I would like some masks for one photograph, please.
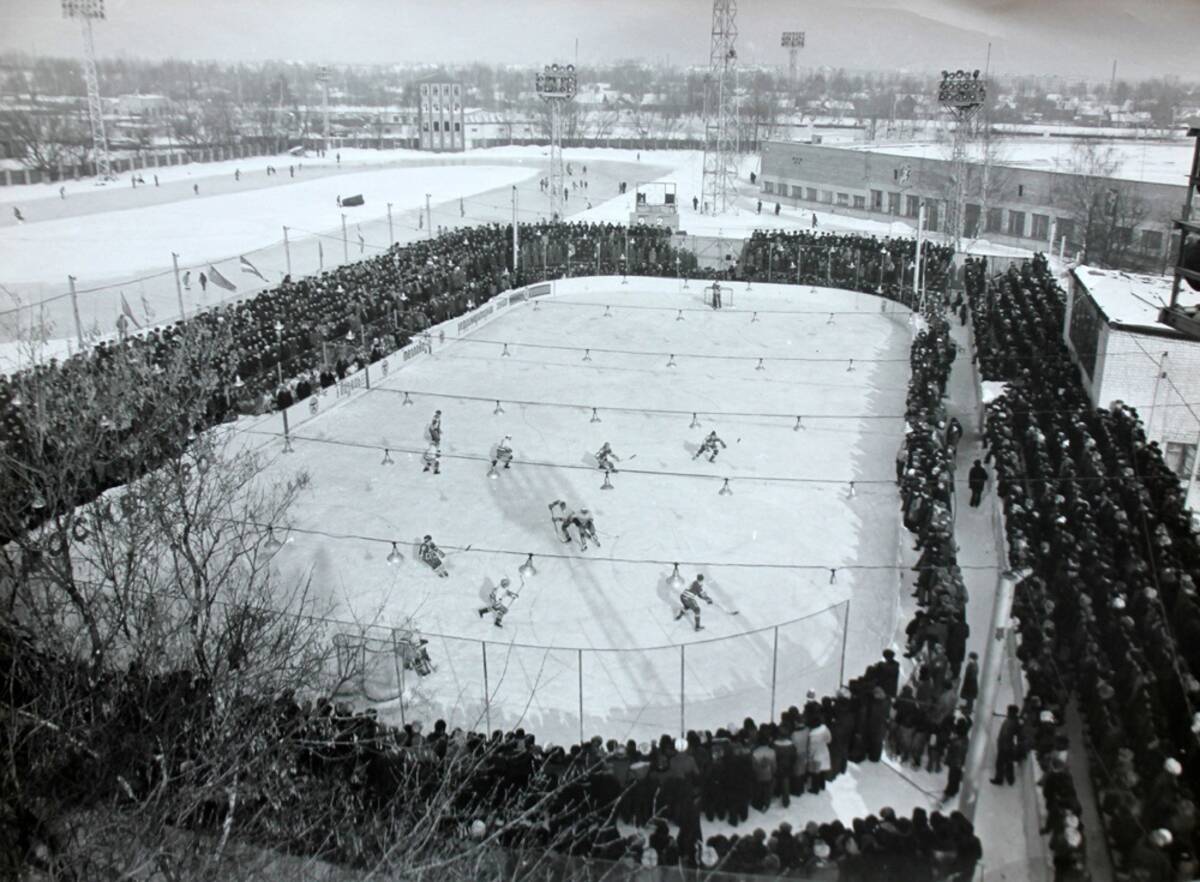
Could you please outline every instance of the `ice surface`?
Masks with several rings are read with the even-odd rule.
[[[394,700],[403,688],[408,718],[444,718],[456,725],[524,726],[553,741],[590,736],[649,738],[685,727],[715,728],[749,715],[763,718],[801,700],[809,687],[825,695],[838,687],[847,599],[850,603],[844,672],[855,677],[891,641],[896,622],[897,507],[891,464],[902,433],[910,335],[906,313],[867,294],[785,286],[737,286],[738,309],[715,313],[703,307],[698,288],[669,280],[576,279],[537,306],[518,305],[381,379],[377,365],[370,392],[335,405],[293,429],[294,455],[276,457],[269,478],[306,468],[313,480],[294,510],[296,540],[276,559],[285,578],[311,572],[338,619],[372,625],[366,693]],[[558,497],[593,510],[603,546],[581,553],[553,533],[547,504]],[[666,583],[677,560],[687,581],[702,571],[718,607],[704,607],[704,632],[673,618],[678,596]],[[438,669],[426,679],[396,668],[389,629],[416,620]],[[507,575],[521,591],[501,630],[477,614],[490,587]],[[443,412],[442,475],[422,473],[419,455],[435,408]],[[449,579],[439,579],[413,556],[426,532],[443,546],[473,549],[448,554]],[[517,464],[489,481],[486,457],[504,434],[512,434]],[[607,439],[622,460],[608,492],[590,455]],[[691,459],[698,442],[712,428],[729,444],[714,463]],[[517,568],[531,552],[539,573],[522,584]],[[386,565],[391,540],[407,558],[399,568]],[[260,419],[255,432],[280,432],[280,417]],[[831,358],[828,362],[782,362],[780,357]],[[279,439],[259,436],[271,451],[279,451]],[[643,350],[647,355],[613,354],[604,349]],[[570,346],[575,350],[537,349],[534,344]],[[386,446],[397,464],[380,465]],[[734,494],[717,494],[725,476]],[[715,417],[713,411],[764,415]],[[383,710],[400,719],[395,700]]]

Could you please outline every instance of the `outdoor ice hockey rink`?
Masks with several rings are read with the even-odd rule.
[[[291,454],[285,454],[279,413],[238,424],[272,456],[264,481],[306,469],[312,481],[292,511],[293,533],[275,561],[285,579],[308,575],[338,621],[349,690],[364,693],[389,720],[418,719],[489,729],[523,726],[549,740],[568,741],[597,734],[643,740],[689,728],[714,728],[802,703],[808,688],[827,695],[878,658],[897,626],[898,507],[892,465],[901,438],[911,330],[908,311],[868,294],[793,286],[733,285],[733,306],[715,312],[704,304],[699,281],[614,278],[571,279],[501,298],[430,335],[431,352],[372,365],[371,386],[341,397],[329,389],[312,415],[306,401],[290,413]],[[601,545],[584,550],[560,540],[547,505],[557,498],[593,511]],[[701,572],[714,605],[701,604],[703,631],[676,617],[679,589],[668,582],[677,560],[686,586]],[[479,611],[502,576],[520,593],[500,628]],[[442,411],[441,474],[423,471],[422,456],[434,410]],[[404,665],[404,642],[421,635],[435,669],[425,676]],[[439,578],[415,553],[426,533],[446,552],[447,578]],[[620,459],[608,490],[593,455],[606,440]],[[713,463],[693,457],[703,437],[714,429],[727,445]],[[514,465],[488,477],[494,447],[511,434]],[[388,563],[393,541],[404,561]],[[531,553],[534,575],[518,571]]]

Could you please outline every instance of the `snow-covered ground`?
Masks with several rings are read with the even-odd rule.
[[[338,403],[328,395],[319,415],[292,417],[294,455],[276,458],[265,477],[280,478],[306,468],[313,479],[293,510],[295,540],[276,558],[285,579],[310,573],[338,620],[373,624],[367,693],[393,699],[402,691],[387,630],[416,620],[438,669],[426,679],[405,673],[405,714],[457,724],[522,725],[553,741],[588,736],[647,738],[681,727],[716,728],[749,715],[764,718],[777,711],[801,700],[808,687],[826,695],[837,688],[843,650],[846,677],[857,676],[892,641],[898,617],[896,500],[890,465],[902,430],[910,331],[906,312],[862,293],[781,286],[737,286],[732,310],[706,310],[697,289],[668,280],[570,280],[543,303],[516,305],[458,340],[451,339],[382,378],[376,366],[370,392]],[[547,506],[555,498],[592,508],[603,545],[583,553],[554,535]],[[666,583],[676,560],[688,582],[701,572],[717,605],[704,607],[704,632],[673,618],[679,593]],[[477,614],[487,591],[506,575],[521,592],[501,630]],[[423,473],[419,455],[435,408],[443,411],[442,474]],[[415,559],[415,547],[426,533],[451,550],[445,580]],[[509,433],[519,462],[490,481],[486,456]],[[247,437],[278,451],[282,420],[275,414],[246,426]],[[591,455],[606,440],[622,458],[610,492]],[[701,437],[716,429],[728,445],[714,464],[692,458]],[[530,552],[538,574],[524,581],[517,569]],[[393,540],[407,559],[397,567],[386,562]],[[399,720],[394,699],[381,710]],[[387,448],[396,464],[380,464]],[[733,495],[718,493],[726,477]],[[842,634],[849,599],[849,633]]]

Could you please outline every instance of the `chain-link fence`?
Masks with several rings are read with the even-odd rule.
[[[830,695],[844,682],[849,599],[803,617],[732,636],[681,644],[631,648],[558,647],[533,645],[500,639],[488,641],[399,629],[369,628],[336,636],[339,679],[371,701],[393,722],[444,719],[452,727],[492,730],[525,727],[548,741],[571,742],[598,734],[606,738],[647,740],[692,729],[717,729],[746,718],[773,719],[788,705],[802,703],[807,689]],[[736,615],[734,611],[705,607],[706,615]]]

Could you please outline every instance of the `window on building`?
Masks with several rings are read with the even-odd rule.
[[[1018,237],[1025,237],[1025,212],[1010,210],[1008,217],[1008,225],[1007,232],[1009,236]]]
[[[1023,198],[1024,194],[1024,185],[1019,183],[1018,188],[1018,196]]]
[[[926,200],[926,228],[928,231],[935,232],[939,231],[939,203],[935,200]]]
[[[1002,220],[1003,210],[999,208],[989,208],[987,212],[986,219],[985,231],[993,233],[1002,231]]]
[[[803,196],[803,188],[799,185],[791,185],[791,196],[795,199],[800,200]]]
[[[454,131],[456,132],[460,132],[461,130],[461,123],[459,122],[455,122],[454,125]]]
[[[901,194],[898,192],[888,192],[888,200],[887,213],[893,215],[899,215],[901,206]]]
[[[908,195],[905,199],[905,215],[908,217],[917,217],[919,214],[919,197],[912,195]]]
[[[1163,235],[1161,231],[1153,230],[1141,230],[1141,242],[1143,251],[1152,254],[1161,254],[1163,250]]]
[[[858,210],[865,210],[866,206],[866,197],[862,195],[855,195],[853,198],[853,207]]]
[[[1168,441],[1165,446],[1165,463],[1176,475],[1180,480],[1185,482],[1190,478],[1194,466],[1197,449],[1197,445],[1193,443],[1174,442]]]
[[[821,190],[821,201],[828,204],[833,204],[834,198],[833,191],[829,190]]]
[[[773,182],[764,180],[763,183],[763,192],[766,194],[774,194],[775,190],[775,186]]]
[[[876,211],[883,211],[883,191],[873,189],[870,191],[871,197],[871,210]]]
[[[433,123],[433,130],[435,133],[440,131],[440,125],[439,121],[434,120]]]
[[[849,193],[838,192],[837,195],[837,204],[840,206],[849,206]]]
[[[1048,238],[1050,229],[1050,219],[1048,215],[1034,213],[1032,216],[1032,224],[1031,237],[1040,241],[1044,241]]]
[[[805,192],[806,193],[805,197],[807,201],[814,202],[818,201],[818,194],[816,188],[808,187]]]

